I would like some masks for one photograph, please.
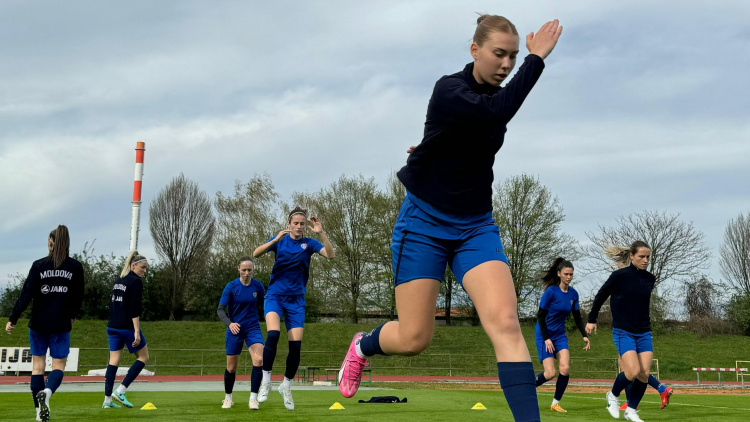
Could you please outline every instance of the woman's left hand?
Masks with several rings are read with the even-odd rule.
[[[586,346],[582,349],[585,350],[589,350],[590,348],[590,341],[588,337],[583,337],[583,339],[586,343]]]
[[[313,223],[312,226],[309,226],[310,230],[315,233],[319,233],[323,232],[323,229],[322,224],[319,218],[315,217],[311,217],[310,220]]]

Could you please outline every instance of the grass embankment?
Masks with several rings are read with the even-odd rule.
[[[152,355],[148,366],[159,374],[199,374],[203,365],[203,374],[222,374],[225,362],[224,351],[224,327],[220,322],[188,321],[145,321],[142,325]],[[481,327],[453,327],[437,326],[431,346],[421,356],[407,357],[374,358],[371,362],[374,374],[496,376],[495,358],[491,345]],[[736,360],[750,360],[750,336],[715,336],[700,338],[689,332],[654,333],[655,356],[659,361],[660,378],[667,380],[694,380],[696,375],[690,368],[697,366],[733,367]],[[303,345],[302,366],[338,367],[355,331],[370,331],[374,324],[313,323],[306,325]],[[571,355],[571,376],[583,378],[612,378],[616,369],[616,352],[609,329],[604,328],[591,337],[592,347],[590,351],[581,350],[584,344],[577,332],[568,332]],[[81,374],[92,368],[106,367],[107,352],[106,321],[83,320],[75,322],[71,337],[71,346],[82,348],[79,367]],[[0,346],[28,346],[29,342],[26,328],[27,320],[21,320],[12,336],[6,334],[0,335]],[[542,368],[537,362],[533,326],[524,326],[523,331],[536,369]],[[283,329],[274,373],[282,373],[287,349],[285,333]],[[170,351],[164,349],[204,349],[212,351]],[[245,362],[248,354],[244,352],[241,364]],[[705,375],[709,379],[714,380],[714,375]],[[124,360],[122,365],[129,364],[130,360]]]

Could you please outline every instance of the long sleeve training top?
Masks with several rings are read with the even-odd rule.
[[[436,83],[428,106],[423,139],[407,160],[407,164],[396,174],[406,189],[419,198],[440,209],[457,214],[481,214],[491,211],[492,184],[494,179],[493,166],[496,154],[503,144],[507,124],[516,113],[544,70],[544,62],[539,56],[530,54],[504,88],[478,83],[473,76],[474,63],[470,63],[460,72],[442,77]]]
[[[30,270],[19,297],[14,306],[8,321],[15,325],[25,309],[32,303],[31,317],[28,326],[34,331],[45,334],[49,334],[70,332],[72,328],[71,319],[77,318],[81,311],[84,293],[84,279],[82,263],[68,256],[59,268],[54,268],[54,263],[51,258],[45,257],[34,262]]]
[[[655,284],[655,276],[646,270],[641,270],[631,264],[630,266],[614,271],[595,296],[591,311],[588,316],[588,323],[596,323],[600,309],[607,298],[611,296],[610,306],[613,320],[612,326],[634,334],[642,334],[651,330],[650,319],[650,304],[651,294]]]
[[[142,300],[143,284],[141,278],[131,271],[128,275],[117,280],[113,286],[109,308],[109,318],[107,326],[111,328],[120,329],[134,329],[133,318],[140,317],[142,309]]]

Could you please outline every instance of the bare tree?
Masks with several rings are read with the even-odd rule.
[[[375,282],[378,269],[375,256],[378,245],[374,221],[380,209],[374,205],[380,195],[373,179],[364,179],[361,175],[353,178],[342,176],[328,187],[313,195],[294,193],[293,198],[296,204],[309,208],[310,214],[318,216],[321,220],[328,236],[336,251],[336,259],[328,260],[322,264],[326,281],[347,294],[348,313],[354,323],[358,323],[358,312],[361,298]]]
[[[692,280],[687,285],[686,295],[684,304],[690,320],[713,318],[718,315],[718,306],[717,301],[719,294],[718,290],[711,281],[704,276]]]
[[[585,232],[591,243],[582,249],[584,254],[592,259],[582,267],[587,273],[610,272],[616,269],[616,264],[603,254],[603,249],[610,245],[627,247],[636,240],[643,240],[651,246],[651,256],[648,269],[655,277],[657,286],[668,280],[687,280],[698,276],[708,267],[711,254],[704,241],[705,235],[696,229],[691,222],[684,222],[679,219],[680,214],[669,214],[657,211],[645,211],[615,218],[617,225],[613,227],[598,226],[598,233]]]
[[[218,254],[230,260],[235,260],[242,256],[251,255],[255,247],[267,242],[270,237],[275,236],[284,225],[282,220],[277,218],[281,213],[282,206],[279,197],[269,176],[265,174],[255,176],[246,183],[235,182],[233,195],[226,195],[221,192],[216,193],[217,228],[214,248]],[[271,254],[266,254],[256,259],[257,274],[261,273],[270,274],[270,269],[273,263],[273,258]]]
[[[737,291],[740,294],[750,295],[750,212],[747,216],[741,214],[735,219],[729,221],[725,230],[724,241],[720,250],[720,266],[722,274]]]
[[[180,174],[167,185],[156,197],[149,208],[150,230],[158,254],[169,263],[174,276],[169,291],[170,320],[174,320],[176,313],[184,309],[184,295],[187,284],[191,282],[191,277],[203,263],[210,251],[215,228],[215,220],[208,195],[199,189],[198,185]]]
[[[553,197],[548,188],[542,185],[536,177],[523,174],[519,176],[513,176],[495,185],[495,193],[493,197],[493,216],[500,229],[500,234],[511,271],[520,308],[540,287],[539,276],[541,271],[549,266],[556,256],[562,256],[569,260],[574,261],[580,256],[574,238],[561,232],[561,225],[565,217],[557,197]]]

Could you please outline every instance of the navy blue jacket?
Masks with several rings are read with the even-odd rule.
[[[596,323],[599,311],[606,299],[611,296],[610,306],[613,320],[612,324],[613,328],[618,328],[631,333],[640,334],[645,333],[651,330],[650,319],[650,304],[651,294],[655,284],[655,276],[646,270],[641,270],[632,265],[614,271],[595,296],[591,311],[588,316],[588,323]]]
[[[120,329],[134,329],[132,318],[140,317],[142,308],[142,298],[143,286],[141,278],[131,271],[128,275],[117,280],[113,286],[109,308],[109,318],[107,326],[111,328]]]
[[[458,214],[482,214],[492,210],[491,198],[495,155],[503,144],[507,124],[516,113],[544,70],[544,61],[538,56],[529,54],[509,83],[503,88],[486,84],[478,84],[472,73],[474,64],[470,63],[460,72],[440,78],[436,83],[428,106],[423,139],[407,160],[407,164],[397,174],[406,189],[419,198],[442,210]]]
[[[49,334],[70,332],[72,328],[71,319],[77,318],[81,311],[84,293],[84,277],[82,263],[68,256],[59,268],[54,268],[54,263],[51,258],[45,257],[34,262],[22,289],[21,295],[16,302],[10,316],[9,321],[15,325],[25,309],[32,303],[31,316],[28,327],[37,332],[44,334]]]

